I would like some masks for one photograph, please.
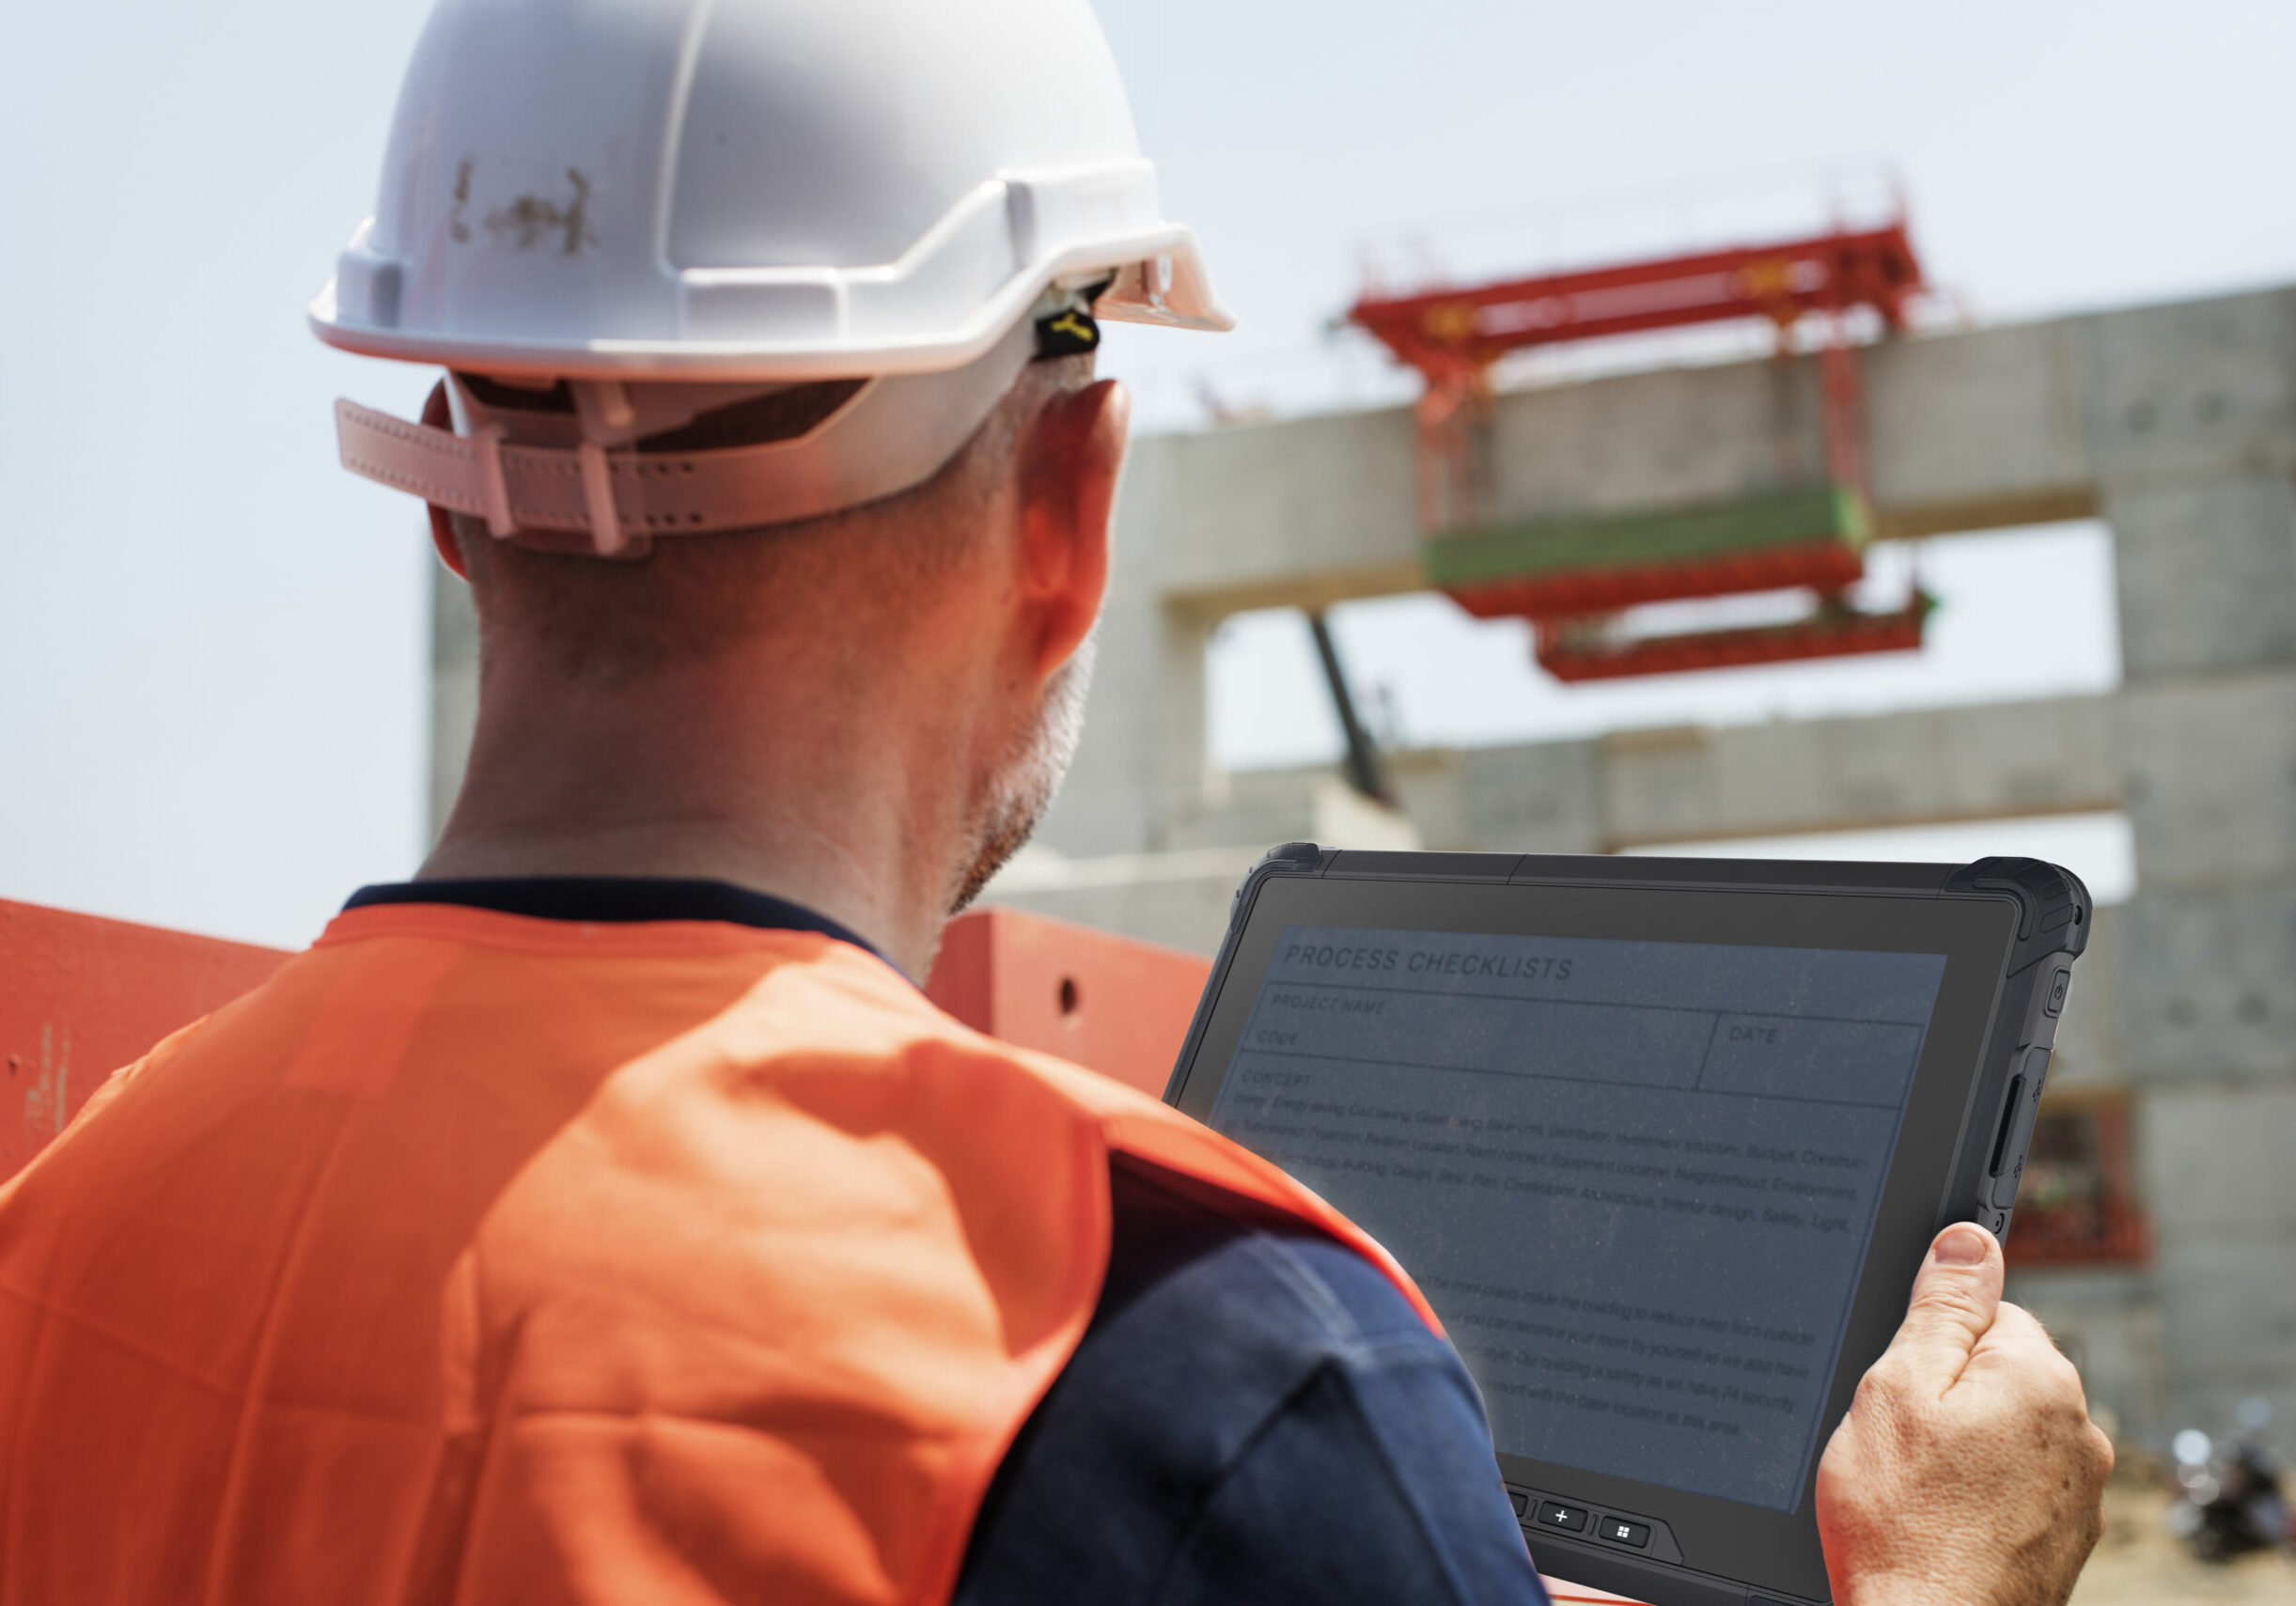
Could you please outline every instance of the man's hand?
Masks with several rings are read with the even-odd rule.
[[[1985,1230],[1963,1223],[1940,1234],[1916,1280],[1907,1317],[1888,1350],[1866,1375],[1820,1463],[1816,1511],[1836,1606],[2062,1606],[2101,1530],[2101,1490],[2114,1461],[2110,1442],[2089,1418],[2080,1378],[2029,1313],[2001,1301],[2004,1267],[2000,1247]]]

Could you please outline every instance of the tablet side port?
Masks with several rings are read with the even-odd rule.
[[[2016,1079],[2023,1092],[2012,1103],[2003,1151],[1995,1166],[1990,1195],[1991,1204],[2004,1210],[2013,1208],[2034,1129],[2051,1052],[2041,1047],[2027,1053],[2023,1074]]]
[[[1989,1162],[1988,1177],[1997,1177],[2001,1175],[2004,1162],[2007,1155],[2011,1133],[2017,1120],[2025,1078],[2020,1074],[2012,1077],[2000,1118]]]

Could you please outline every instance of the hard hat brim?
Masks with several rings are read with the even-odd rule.
[[[1052,283],[1113,273],[1116,276],[1097,307],[1101,319],[1211,332],[1232,330],[1234,319],[1213,291],[1193,230],[1168,223],[1154,229],[1069,244],[1012,274],[957,328],[867,336],[851,334],[851,286],[898,279],[904,265],[794,276],[692,271],[680,275],[689,299],[747,294],[762,297],[802,282],[809,288],[839,280],[836,317],[800,337],[777,340],[711,339],[521,338],[390,325],[353,315],[342,291],[346,271],[389,273],[395,263],[369,269],[356,261],[366,242],[357,236],[337,272],[307,309],[311,329],[326,344],[360,355],[423,363],[501,376],[785,382],[939,372],[971,364],[993,347]],[[366,296],[369,307],[396,300],[396,288]]]

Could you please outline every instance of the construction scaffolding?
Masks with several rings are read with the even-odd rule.
[[[1885,226],[1400,296],[1365,295],[1347,314],[1426,380],[1415,412],[1417,507],[1428,580],[1477,618],[1522,616],[1534,622],[1538,663],[1566,681],[1917,648],[1933,600],[1916,590],[1902,608],[1875,615],[1849,602],[1874,529],[1864,395],[1852,322],[1863,313],[1883,336],[1903,332],[1925,280],[1901,217]],[[1769,323],[1781,362],[1814,349],[1819,373],[1821,472],[1816,481],[1773,485],[1726,500],[1557,517],[1495,517],[1489,490],[1493,365],[1514,352],[1666,330],[1750,320]],[[1619,631],[1617,615],[1644,603],[1793,588],[1813,594],[1808,615],[1789,626],[1640,637]]]

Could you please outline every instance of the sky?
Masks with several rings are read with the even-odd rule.
[[[0,148],[10,153],[0,255],[0,895],[281,944],[306,941],[351,886],[407,874],[422,851],[430,557],[417,507],[336,467],[329,406],[337,395],[411,412],[429,382],[415,369],[334,355],[308,336],[302,310],[372,197],[390,105],[425,8],[409,0],[320,8],[270,0],[66,6],[19,7],[0,65]],[[1788,0],[1751,12],[1691,0],[1586,5],[1418,0],[1413,5],[1100,0],[1170,213],[1197,226],[1237,334],[1121,333],[1108,365],[1135,382],[1145,428],[1198,427],[1206,388],[1230,404],[1314,409],[1406,398],[1409,384],[1325,329],[1359,289],[1365,255],[1471,273],[1579,245],[1617,196],[1652,198],[1658,238],[1751,187],[1823,186],[1825,174],[1897,174],[1930,271],[1980,320],[2024,318],[2296,279],[2296,209],[2286,200],[2285,155],[2295,147],[2296,8],[2270,0],[2135,5],[2123,0],[1995,0],[1893,12]],[[1386,686],[1403,732],[1421,740],[1518,740],[1630,724],[2021,694],[2035,682],[1989,648],[1976,624],[2021,585],[2073,564],[2092,598],[2072,683],[2112,684],[2109,562],[2094,530],[1937,545],[1926,562],[1969,645],[1917,668],[1825,667],[1726,687],[1725,675],[1637,687],[1624,703],[1559,693],[1523,672],[1485,681],[1467,713],[1439,716],[1476,667],[1522,659],[1503,626],[1472,631],[1427,598],[1356,606],[1338,620],[1356,679]],[[1296,619],[1239,620],[1214,665],[1216,751],[1230,764],[1289,761],[1282,674],[1236,674],[1304,653]]]

